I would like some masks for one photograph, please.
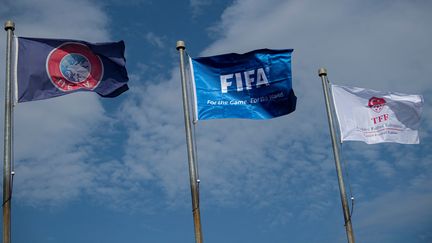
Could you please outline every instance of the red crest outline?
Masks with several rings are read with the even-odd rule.
[[[61,91],[65,92],[69,92],[79,90],[93,90],[98,86],[102,79],[104,70],[103,68],[103,64],[99,56],[93,53],[87,45],[81,43],[75,42],[67,42],[60,45],[56,48],[51,51],[48,56],[46,62],[46,69],[48,76],[55,87]],[[65,77],[60,68],[61,63],[63,58],[71,54],[75,54],[80,55],[87,59],[90,65],[89,66],[88,74],[86,78],[77,82],[70,81],[67,77]]]
[[[368,102],[368,106],[374,111],[378,113],[380,113],[382,109],[383,109],[386,104],[386,102],[384,98],[375,97],[371,97]]]

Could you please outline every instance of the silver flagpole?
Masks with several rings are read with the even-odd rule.
[[[354,235],[352,227],[351,218],[349,210],[343,178],[339,155],[339,148],[337,143],[336,138],[334,127],[332,111],[330,105],[331,105],[329,96],[328,87],[327,70],[321,67],[318,71],[320,78],[321,76],[324,95],[326,106],[328,121],[331,135],[333,150],[335,161],[335,165],[336,167],[341,199],[344,216],[345,225],[348,243],[355,243]]]
[[[5,98],[5,114],[4,137],[4,153],[3,188],[3,243],[10,243],[11,233],[11,198],[12,194],[11,189],[11,168],[12,144],[11,140],[12,132],[12,107],[13,103],[12,98],[11,75],[11,65],[12,40],[13,32],[15,28],[14,22],[10,21],[5,21],[5,29],[7,33],[6,66]]]
[[[182,85],[182,92],[184,115],[185,127],[187,144],[188,158],[190,181],[192,200],[192,208],[194,224],[195,234],[195,239],[196,243],[203,243],[203,238],[201,228],[200,212],[199,203],[199,196],[197,176],[197,168],[195,159],[196,157],[194,151],[191,120],[189,108],[189,103],[187,87],[186,81],[184,59],[185,43],[179,40],[176,44],[176,48],[180,54],[180,69]]]

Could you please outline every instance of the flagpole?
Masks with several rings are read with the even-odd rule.
[[[199,197],[196,161],[195,160],[196,157],[194,151],[191,120],[190,118],[189,103],[185,73],[184,56],[185,45],[184,41],[179,40],[176,44],[176,48],[179,52],[180,56],[180,69],[182,85],[182,92],[184,115],[185,127],[187,144],[188,158],[190,181],[192,200],[192,208],[194,224],[195,236],[195,243],[203,243],[203,238],[201,228],[200,211],[199,204]]]
[[[334,127],[333,117],[331,109],[330,97],[329,96],[328,87],[327,70],[321,67],[318,71],[320,77],[321,77],[324,95],[326,106],[328,121],[331,135],[333,150],[335,161],[335,165],[336,167],[341,199],[344,216],[345,225],[348,243],[355,243],[353,230],[352,228],[351,217],[349,211],[348,202],[347,200],[345,187],[343,179],[342,172],[339,155],[339,148],[337,143],[336,138]]]
[[[12,194],[11,189],[11,168],[12,146],[11,138],[12,134],[12,107],[13,103],[12,99],[11,70],[12,39],[13,33],[15,26],[14,22],[10,21],[6,21],[4,27],[5,31],[7,31],[6,63],[6,70],[5,93],[5,108],[4,143],[4,159],[3,182],[3,243],[10,243],[11,233],[11,198]]]

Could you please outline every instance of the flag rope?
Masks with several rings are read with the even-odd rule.
[[[194,122],[192,127],[193,143],[193,147],[194,151],[195,161],[198,161],[197,145],[196,140],[196,129],[197,123]],[[198,163],[197,162],[195,166],[196,170],[196,174],[197,188],[198,193],[199,193],[200,181],[198,165]],[[199,204],[199,197],[198,199],[198,206]]]
[[[194,158],[195,163],[196,161],[195,167],[196,171],[195,172],[196,176],[197,188],[198,194],[199,192],[199,185],[200,181],[198,163],[197,164],[198,158],[197,147],[196,136],[196,132],[197,120],[195,108],[196,110],[193,100],[195,100],[195,95],[193,82],[191,73],[189,72],[185,72],[187,86],[188,88],[189,94],[192,94],[192,99],[188,99],[188,105],[193,108],[192,109],[192,131],[193,141],[192,139],[194,154],[193,152]],[[187,65],[190,71],[190,66],[191,64],[189,61]],[[190,56],[189,55],[186,50],[185,52],[186,56]],[[198,202],[199,204],[199,199]]]
[[[353,195],[350,177],[349,175],[348,164],[345,160],[347,159],[345,158],[344,157],[342,152],[343,148],[343,143],[340,143],[340,157],[342,158],[343,164],[344,169],[346,177],[349,190],[349,192],[351,203],[351,208],[349,216],[349,220],[351,220],[353,214],[354,208],[354,197]]]
[[[3,201],[2,206],[3,208],[4,206],[4,205],[12,200],[13,189],[14,177],[15,173],[14,166],[15,165],[14,160],[14,136],[14,126],[12,126],[11,131],[11,157],[10,155],[11,161],[11,170],[10,179],[11,177],[9,188],[10,188],[9,193],[9,194],[6,200]],[[12,102],[11,117],[11,124],[15,124],[14,121],[14,109],[16,105],[16,102]],[[12,82],[12,87],[13,89],[15,85]]]

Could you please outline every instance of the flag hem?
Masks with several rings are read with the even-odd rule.
[[[196,89],[195,80],[193,64],[192,58],[189,56],[190,69],[192,85],[193,93],[193,99],[194,117],[194,121],[198,121],[199,120],[198,115],[197,98]]]
[[[339,135],[340,143],[342,144],[344,140],[343,141],[342,130],[341,125],[339,121],[339,115],[336,103],[334,96],[334,91],[333,93],[334,86],[338,86],[336,85],[335,85],[331,83],[330,84],[331,89],[331,93],[334,109],[334,113],[335,111],[339,130],[340,137]]]
[[[18,53],[19,45],[18,36],[14,35],[14,45],[12,45],[16,48],[13,48],[13,62],[14,60],[12,67],[13,65],[13,77],[14,99],[13,99],[15,104],[19,103],[18,102]]]

